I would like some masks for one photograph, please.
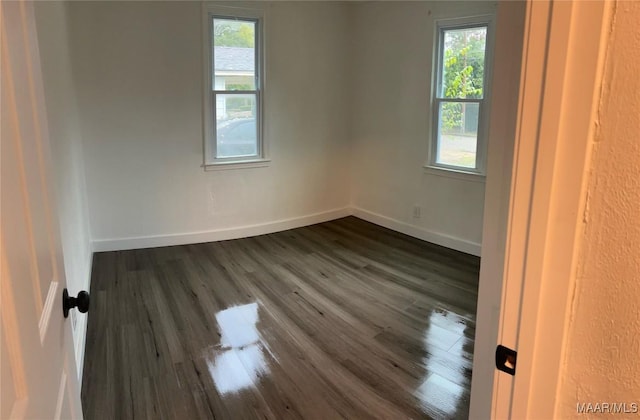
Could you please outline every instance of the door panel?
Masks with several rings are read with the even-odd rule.
[[[0,338],[0,366],[3,366],[0,370],[0,382],[2,386],[0,389],[0,401],[15,401],[17,396],[16,393],[16,388],[13,379],[13,372],[8,353],[8,349],[6,345],[5,333]],[[2,404],[0,407],[0,418],[5,419],[9,418],[12,407],[8,404]],[[4,329],[3,333],[7,331]]]
[[[1,89],[2,93],[0,158],[1,162],[1,204],[0,251],[2,271],[2,364],[2,416],[12,418],[82,418],[72,340],[71,326],[62,315],[62,291],[66,284],[62,266],[62,253],[52,193],[52,176],[43,90],[32,2],[1,2],[0,6],[1,50],[2,68]]]

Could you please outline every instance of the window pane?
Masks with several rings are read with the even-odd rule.
[[[459,29],[443,30],[443,48],[441,60],[441,84],[438,89],[440,98],[469,98],[478,99],[483,97],[486,36],[487,31],[486,27],[479,27]]]
[[[258,154],[257,141],[256,94],[216,94],[216,139],[217,143],[216,152],[216,158],[240,157],[245,156],[254,156]]]
[[[476,168],[477,139],[479,108],[479,103],[440,102],[439,117],[437,157],[436,162],[442,164],[467,168]]]
[[[256,85],[255,78],[255,30],[256,22],[248,21],[214,18],[213,32],[214,54],[214,76],[213,85],[215,90],[255,90]]]

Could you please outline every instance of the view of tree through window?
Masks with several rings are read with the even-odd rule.
[[[438,120],[438,139],[436,163],[472,169],[476,168],[477,142],[480,110],[484,93],[485,57],[487,26],[479,27],[447,29],[441,31],[441,50],[439,58],[440,82],[437,88]]]
[[[214,27],[214,46],[233,47],[255,48],[255,38],[254,23],[234,20],[222,19],[216,19]]]

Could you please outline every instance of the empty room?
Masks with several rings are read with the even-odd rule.
[[[588,346],[609,324],[590,330],[594,317],[624,319],[628,306],[602,308],[591,298],[609,287],[594,280],[615,258],[615,249],[598,234],[617,220],[606,211],[608,166],[600,162],[608,152],[593,145],[625,130],[618,113],[605,107],[628,67],[616,66],[617,52],[634,48],[624,37],[640,10],[629,3],[528,1],[459,1],[88,1],[6,2],[2,4],[2,405],[0,418],[172,419],[549,418],[581,414],[599,400],[630,414],[638,403],[593,372],[609,351]],[[636,348],[632,336],[610,333],[618,337],[616,355]],[[622,281],[615,293],[632,295],[630,283]],[[621,159],[619,179],[628,179]]]

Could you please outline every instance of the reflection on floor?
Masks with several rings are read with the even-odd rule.
[[[92,283],[92,307],[90,311],[82,393],[85,419],[303,418],[316,419],[351,418],[466,418],[468,413],[479,258],[432,245],[351,217],[313,226],[262,236],[223,242],[95,254]]]

